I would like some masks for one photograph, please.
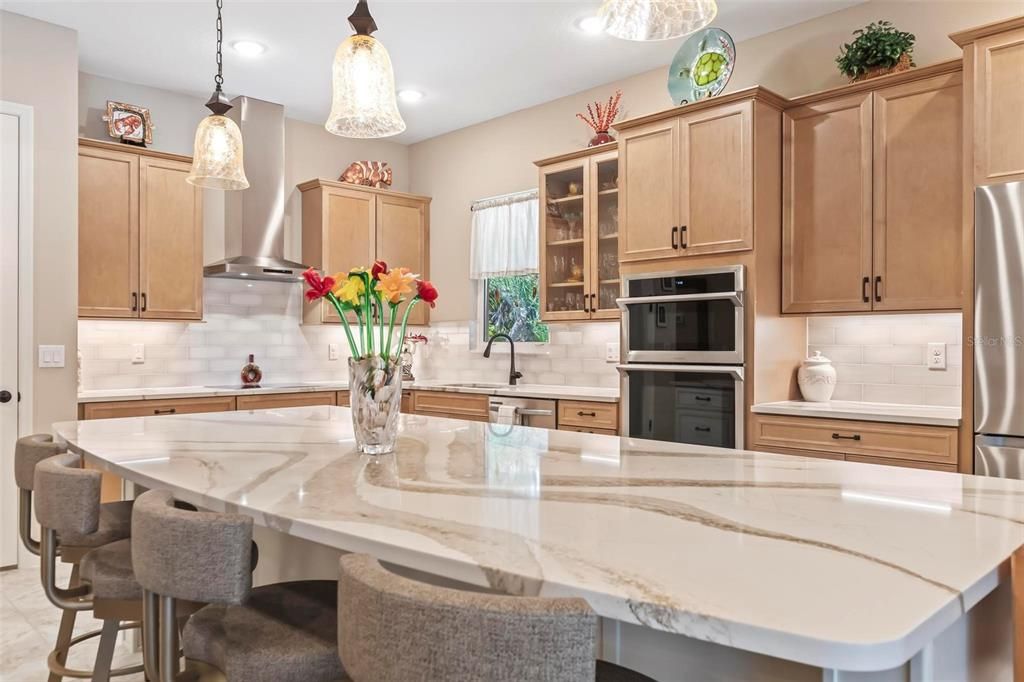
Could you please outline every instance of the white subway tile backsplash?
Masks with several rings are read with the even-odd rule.
[[[960,404],[960,383],[962,360],[961,332],[962,316],[957,313],[862,315],[808,318],[808,352],[819,350],[836,364],[837,384],[834,399],[894,403],[956,406]],[[926,351],[928,342],[947,342],[947,370],[931,370],[926,365]]]

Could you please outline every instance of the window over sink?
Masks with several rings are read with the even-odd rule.
[[[490,278],[484,281],[486,291],[482,299],[482,318],[480,326],[483,332],[483,342],[498,333],[508,334],[516,343],[547,343],[549,339],[549,328],[540,318],[539,279],[537,274],[520,275]]]

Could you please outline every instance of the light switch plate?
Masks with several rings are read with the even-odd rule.
[[[947,367],[946,344],[941,342],[933,342],[927,344],[927,368],[937,370],[945,370]]]
[[[606,344],[606,354],[605,358],[607,362],[619,362],[620,358],[620,344],[617,342],[610,342]]]
[[[65,347],[62,345],[39,345],[39,351],[38,366],[41,368],[63,368],[65,365]]]
[[[339,354],[339,347],[337,343],[328,343],[328,358],[330,361],[334,361],[338,360]]]
[[[132,344],[132,358],[131,360],[132,364],[144,364],[145,360],[145,348],[144,344]]]

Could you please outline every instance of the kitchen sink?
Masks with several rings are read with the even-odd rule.
[[[450,383],[436,384],[437,387],[442,388],[446,387],[459,388],[471,388],[488,389],[509,388],[509,384],[497,383],[475,382],[452,382]]]

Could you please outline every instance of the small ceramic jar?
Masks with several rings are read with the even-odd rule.
[[[798,371],[798,385],[805,400],[811,402],[829,402],[834,392],[837,378],[837,373],[830,359],[821,355],[820,351],[815,351],[814,355],[805,359]]]

